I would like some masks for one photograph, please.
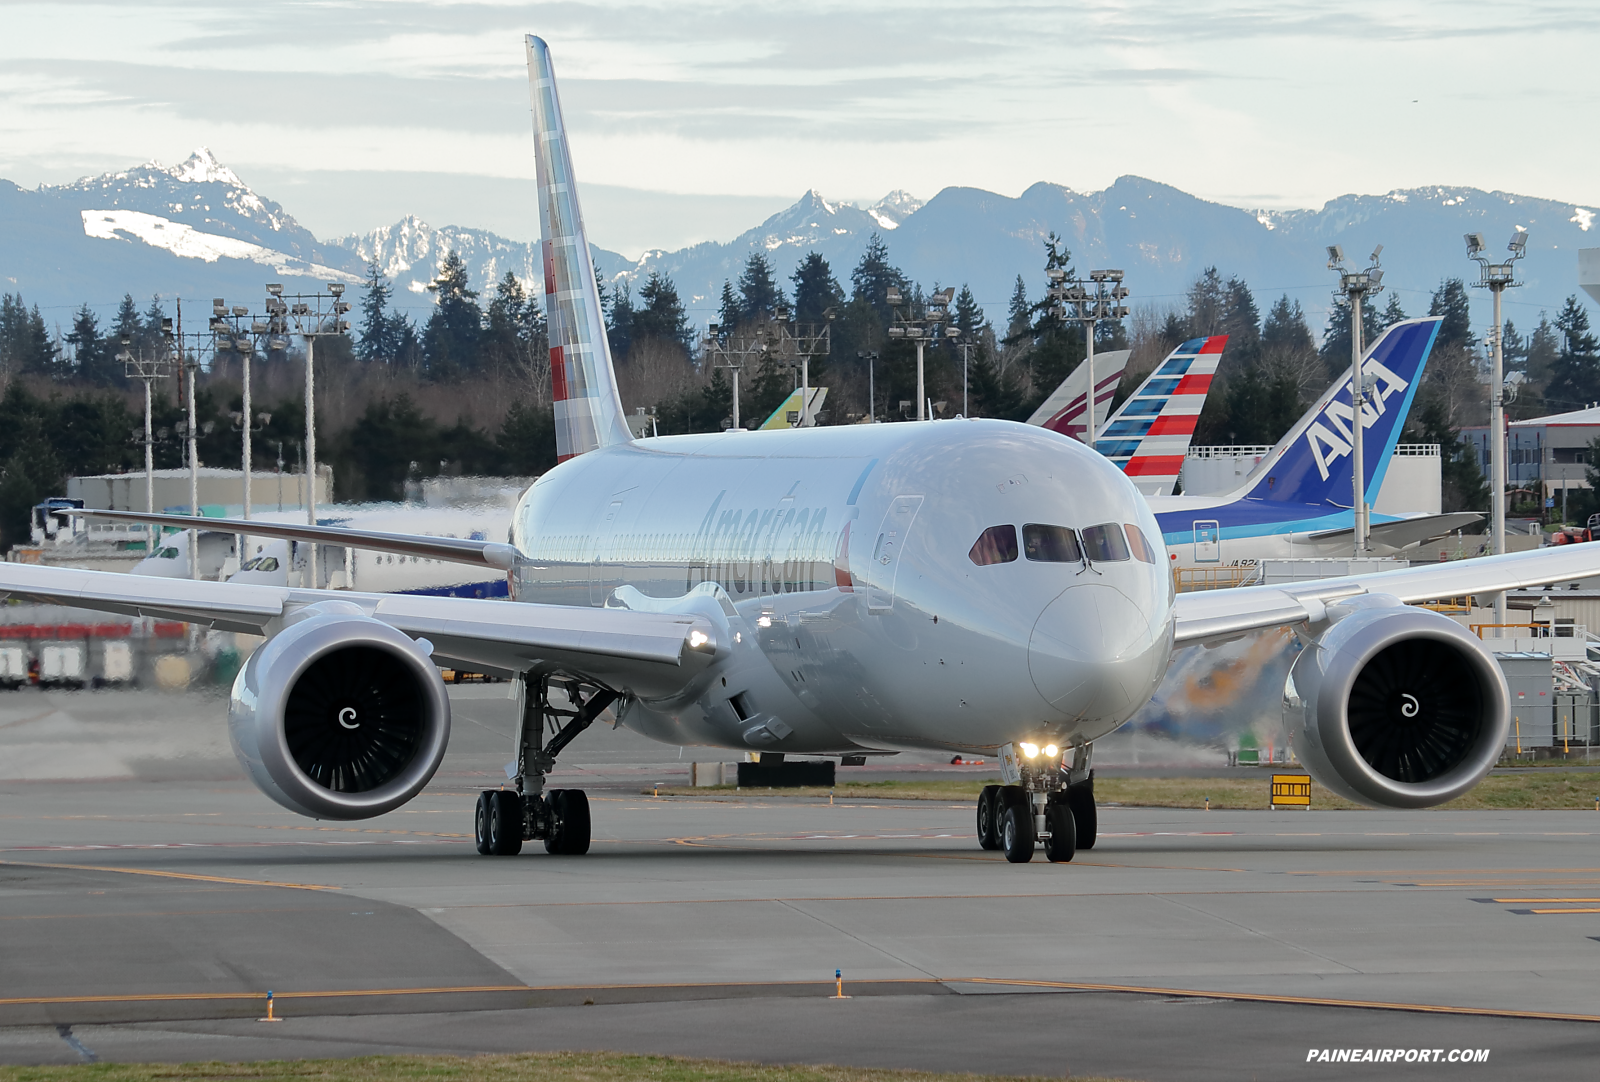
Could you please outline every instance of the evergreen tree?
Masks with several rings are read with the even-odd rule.
[[[653,271],[640,292],[640,307],[633,314],[633,336],[635,340],[653,338],[675,343],[689,353],[693,348],[693,341],[686,314],[671,278]]]
[[[1315,351],[1315,346],[1302,307],[1298,301],[1294,301],[1285,293],[1270,309],[1261,331],[1261,344],[1264,349],[1272,349],[1296,351]]]
[[[556,465],[555,426],[552,405],[532,405],[520,400],[513,403],[495,438],[505,468],[514,475],[527,476],[542,474]]]
[[[751,253],[746,261],[738,283],[740,322],[750,322],[772,317],[787,302],[777,283],[771,262],[763,252]]]
[[[88,305],[84,303],[74,316],[71,330],[65,338],[74,348],[74,361],[77,377],[87,382],[104,385],[111,383],[111,372],[112,358],[117,349],[100,334],[98,319]]]
[[[56,362],[55,351],[49,339],[48,331],[37,306],[30,311],[26,308],[21,295],[0,294],[0,371],[7,373],[52,373]]]
[[[962,339],[973,341],[979,330],[984,324],[984,313],[968,286],[964,283],[955,300],[953,311],[955,325],[960,329]]]
[[[143,336],[144,326],[131,294],[125,294],[119,308],[108,336],[112,354],[120,351],[122,342],[126,340],[130,347],[139,347]]]
[[[436,380],[453,380],[478,367],[482,314],[476,300],[478,294],[471,289],[466,267],[456,251],[450,250],[438,276],[427,288],[437,296],[437,306],[429,319],[423,335],[424,354],[429,373]]]
[[[1439,444],[1441,454],[1441,510],[1445,512],[1488,510],[1489,492],[1474,446],[1459,439],[1459,430],[1451,428],[1447,408],[1436,387],[1425,386],[1407,423],[1404,438],[1409,441]]]
[[[870,235],[865,252],[851,274],[852,297],[864,299],[874,310],[885,327],[893,317],[887,298],[889,286],[904,290],[909,288],[909,282],[901,271],[890,264],[887,247],[880,234],[875,231]]]
[[[1007,342],[1015,339],[1032,324],[1030,316],[1032,306],[1027,295],[1027,289],[1023,276],[1018,274],[1008,308],[1008,317],[1006,335]]]
[[[630,287],[626,281],[621,281],[611,290],[607,312],[608,336],[613,358],[619,361],[626,359],[634,339],[634,310]]]
[[[1384,309],[1378,320],[1379,326],[1384,329],[1404,321],[1408,318],[1401,305],[1397,293],[1391,291]]]
[[[1443,281],[1438,289],[1433,293],[1428,315],[1443,317],[1435,343],[1435,349],[1454,347],[1469,351],[1476,343],[1472,328],[1469,300],[1462,279],[1451,278]]]
[[[826,258],[811,250],[801,262],[790,279],[794,286],[795,318],[800,322],[821,323],[830,309],[837,311],[844,303],[843,289],[833,275]]]
[[[153,295],[150,304],[144,313],[142,334],[139,344],[147,356],[160,356],[164,354],[166,345],[162,330],[167,317],[159,295]]]
[[[534,295],[526,291],[514,272],[507,271],[496,287],[496,294],[487,307],[483,351],[491,367],[500,372],[507,370],[531,377],[538,369],[540,357],[546,348],[547,327]]]
[[[1541,389],[1545,388],[1553,373],[1555,364],[1560,354],[1560,342],[1557,330],[1545,313],[1541,311],[1539,323],[1527,339],[1525,365],[1529,380]]]
[[[365,293],[360,305],[361,317],[359,323],[360,340],[356,356],[366,362],[394,360],[394,322],[388,311],[393,288],[383,274],[375,254],[367,263],[367,279],[364,287]]]
[[[1528,340],[1519,334],[1511,320],[1507,319],[1504,323],[1501,334],[1503,360],[1506,371],[1526,369],[1528,356]]]
[[[730,281],[725,280],[721,296],[718,315],[719,337],[725,341],[728,335],[740,321],[740,312],[739,303]]]
[[[1547,397],[1567,410],[1579,409],[1600,400],[1600,344],[1591,332],[1587,311],[1575,295],[1570,295],[1553,323],[1560,336],[1560,351],[1553,366],[1551,379],[1546,393]]]
[[[1216,267],[1212,266],[1205,269],[1188,290],[1188,335],[1198,337],[1226,333],[1224,329],[1228,313],[1228,301],[1227,290]]]
[[[1336,299],[1330,311],[1320,351],[1330,378],[1335,378],[1351,368],[1353,364],[1350,307],[1344,297]],[[1377,307],[1369,297],[1362,302],[1362,329],[1364,349],[1370,349],[1381,334]]]

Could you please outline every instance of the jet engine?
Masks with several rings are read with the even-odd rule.
[[[1510,701],[1501,669],[1482,641],[1451,620],[1433,611],[1404,606],[1393,598],[1375,594],[1328,607],[1333,625],[1304,649],[1291,668],[1284,694],[1284,718],[1294,749],[1308,773],[1334,793],[1365,804],[1391,808],[1420,808],[1444,803],[1466,792],[1490,770],[1505,747]]]
[[[444,686],[425,647],[346,602],[330,602],[311,607],[309,613],[262,645],[241,670],[234,684],[229,717],[230,733],[237,756],[258,786],[271,798],[291,810],[313,818],[345,820],[368,818],[386,813],[411,800],[433,776],[445,752],[450,730],[450,707]]]

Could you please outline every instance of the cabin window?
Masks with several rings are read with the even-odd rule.
[[[1125,524],[1124,528],[1129,548],[1134,558],[1140,561],[1153,564],[1157,562],[1155,556],[1154,550],[1140,529],[1132,524]]]
[[[1018,557],[1018,549],[1016,531],[1014,526],[1007,524],[990,527],[983,532],[969,551],[969,557],[974,564],[981,566],[1015,561]]]
[[[1031,561],[1073,563],[1081,562],[1082,556],[1077,535],[1070,527],[1036,524],[1025,524],[1023,528],[1023,545],[1027,559]]]
[[[1117,562],[1130,560],[1130,553],[1121,528],[1116,523],[1087,527],[1083,532],[1084,547],[1090,562]]]

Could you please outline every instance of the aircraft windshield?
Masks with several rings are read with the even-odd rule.
[[[1018,547],[1015,527],[1010,524],[990,527],[981,534],[969,552],[969,557],[973,563],[981,566],[1015,561],[1018,557]]]
[[[1027,558],[1032,561],[1074,563],[1081,562],[1082,557],[1077,536],[1073,530],[1067,527],[1026,523],[1023,528],[1024,547]]]
[[[1127,536],[1128,545],[1134,557],[1139,561],[1154,564],[1156,561],[1154,551],[1140,529],[1132,524],[1125,524],[1124,528]]]
[[[1083,532],[1084,546],[1091,562],[1116,562],[1129,560],[1130,552],[1122,531],[1117,524],[1105,524],[1086,528]]]

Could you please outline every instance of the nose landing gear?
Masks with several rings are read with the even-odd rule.
[[[1097,836],[1097,817],[1093,791],[1090,745],[1081,745],[1074,751],[1070,768],[1059,756],[1041,756],[1035,747],[1033,756],[1019,754],[1013,745],[1001,749],[1002,772],[1008,784],[985,786],[977,801],[977,834],[981,849],[1003,851],[1008,863],[1026,863],[1032,860],[1036,842],[1042,841],[1046,859],[1052,862],[1070,862],[1079,850],[1093,849]]]

